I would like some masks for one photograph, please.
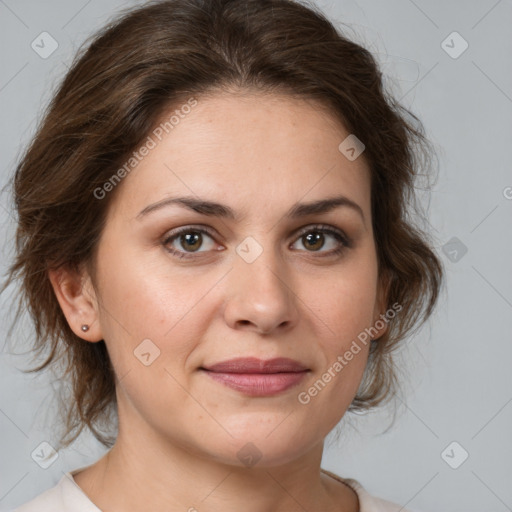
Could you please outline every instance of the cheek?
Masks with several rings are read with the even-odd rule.
[[[198,339],[207,322],[205,315],[198,315],[196,311],[200,309],[200,302],[206,292],[215,282],[214,278],[203,277],[194,280],[184,273],[166,272],[166,267],[161,265],[152,265],[140,255],[123,252],[123,257],[114,259],[106,250],[101,258],[102,265],[98,269],[99,280],[102,284],[101,293],[100,319],[103,335],[109,349],[114,366],[119,369],[119,373],[128,371],[134,362],[135,352],[143,341],[149,339],[157,347],[152,349],[159,354],[155,361],[161,364],[165,361],[174,366],[178,363],[184,361],[193,348],[193,341]],[[150,349],[153,345],[146,343]]]
[[[201,336],[204,323],[199,322],[199,317],[194,313],[201,295],[194,287],[182,285],[183,279],[176,279],[172,274],[165,276],[163,272],[131,261],[126,257],[121,260],[117,260],[115,266],[104,265],[101,321],[104,337],[115,372],[119,380],[118,385],[123,396],[119,403],[122,408],[129,402],[147,418],[153,417],[156,411],[170,411],[194,405],[189,403],[190,397],[184,390],[189,387],[189,376],[186,371],[189,358]]]
[[[323,281],[321,287],[312,287],[310,282],[307,290],[315,289],[316,293],[307,295],[303,290],[301,297],[309,297],[305,302],[314,314],[310,315],[316,327],[316,337],[323,353],[317,372],[308,384],[300,390],[299,403],[323,415],[331,428],[339,420],[341,415],[350,404],[357,391],[367,363],[370,344],[370,338],[364,330],[372,326],[376,296],[377,268],[374,260],[360,258],[356,264],[344,267],[335,276]]]
[[[314,300],[309,299],[309,304],[319,320],[324,321],[327,339],[331,340],[330,350],[339,350],[348,344],[367,328],[372,325],[376,298],[376,288],[377,274],[369,264],[362,271],[340,272],[335,278],[331,278],[325,286],[315,294]]]

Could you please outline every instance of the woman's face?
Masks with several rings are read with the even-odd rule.
[[[362,156],[350,161],[338,148],[349,133],[316,104],[276,95],[229,95],[225,93],[202,99],[171,129],[152,132],[149,152],[118,186],[98,248],[96,299],[99,303],[96,324],[106,344],[116,372],[120,430],[135,436],[150,436],[200,455],[231,464],[251,464],[260,457],[258,464],[270,466],[289,462],[316,448],[342,417],[356,393],[367,359],[369,345],[358,342],[358,335],[375,324],[385,304],[379,297],[376,251],[372,229],[369,170]],[[297,365],[270,365],[262,375],[263,363],[213,366],[237,358],[292,359]],[[339,363],[356,340],[359,352]],[[322,201],[344,198],[324,209]]]

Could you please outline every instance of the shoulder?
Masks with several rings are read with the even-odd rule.
[[[350,478],[343,478],[329,471],[322,469],[322,472],[326,473],[337,480],[351,487],[357,494],[359,501],[360,512],[420,512],[420,511],[407,508],[404,508],[404,506],[372,495],[363,487],[361,483],[354,479]]]
[[[52,511],[59,512],[64,511],[62,496],[62,479],[57,485],[45,491],[29,501],[17,508],[12,512],[48,512]]]
[[[101,512],[88,498],[76,484],[69,472],[64,474],[58,483],[53,487],[43,492],[31,500],[14,509],[12,512],[65,512],[72,510],[75,512]]]

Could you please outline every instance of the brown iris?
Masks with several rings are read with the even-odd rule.
[[[301,238],[306,239],[308,244],[312,243],[316,246],[311,245],[310,248],[315,251],[321,248],[324,244],[324,238],[323,240],[324,235],[323,233],[315,232],[313,233],[309,233]]]
[[[202,244],[202,234],[199,232],[193,232],[185,234],[180,236],[181,241],[185,240],[187,242],[182,245],[186,248],[194,251],[200,248]]]

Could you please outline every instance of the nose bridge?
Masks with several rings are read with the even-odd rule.
[[[253,327],[266,332],[285,323],[294,323],[297,318],[295,296],[290,287],[288,275],[279,253],[269,241],[271,236],[266,237],[266,242],[265,246],[253,237],[249,236],[236,247],[236,255],[230,279],[230,302],[226,310],[227,319],[233,327],[250,323]]]

